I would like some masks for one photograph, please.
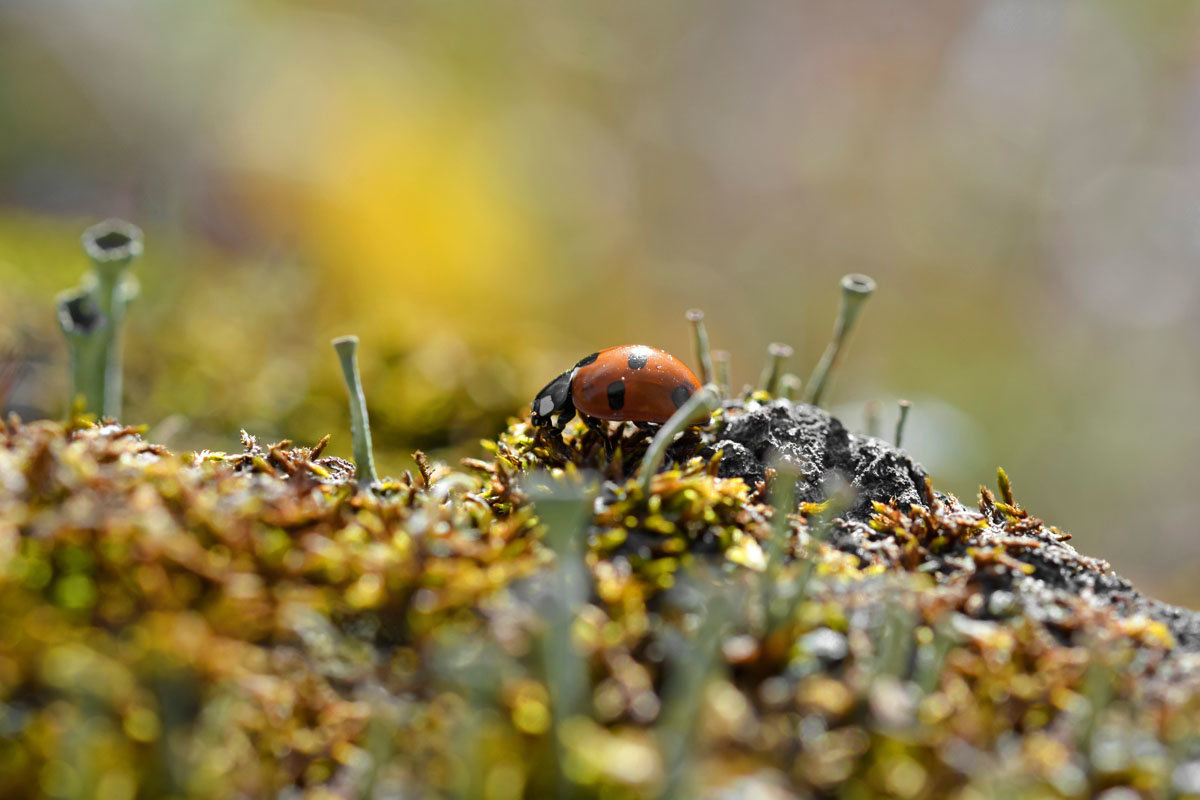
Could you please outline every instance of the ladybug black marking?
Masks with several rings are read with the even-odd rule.
[[[609,408],[615,411],[623,408],[625,399],[625,385],[624,381],[614,381],[608,385],[606,391]]]
[[[570,387],[576,370],[572,369],[561,374],[548,384],[535,398],[532,404],[532,422],[539,427],[547,427],[551,425],[551,417],[558,415],[563,426],[576,414],[571,397]]]
[[[599,352],[595,352],[579,360],[575,365],[576,369],[592,364],[599,358]]]
[[[635,371],[642,369],[646,364],[648,360],[646,354],[639,352],[635,352],[628,355],[627,364],[630,369]]]
[[[671,392],[671,399],[676,409],[681,408],[693,394],[693,390],[689,387],[685,385],[679,385]]]

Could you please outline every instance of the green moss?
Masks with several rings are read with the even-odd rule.
[[[755,488],[717,475],[718,460],[697,456],[699,436],[685,434],[646,492],[632,478],[647,443],[643,432],[616,432],[624,457],[608,457],[595,432],[573,425],[561,443],[545,442],[516,420],[463,471],[419,458],[421,475],[382,481],[377,492],[354,491],[352,464],[288,442],[264,447],[246,434],[243,453],[171,454],[118,425],[8,424],[0,436],[0,795],[80,794],[114,774],[140,796],[264,797],[299,789],[315,797],[419,794],[493,798],[502,783],[514,797],[693,797],[769,774],[799,796],[1087,796],[1117,784],[1169,795],[1176,765],[1194,757],[1200,702],[1166,628],[1143,617],[1118,617],[1059,594],[1042,617],[985,605],[987,581],[1027,571],[1031,536],[1058,536],[1014,503],[983,490],[978,511],[928,493],[929,507],[878,505],[869,529],[876,549],[859,557],[836,550],[829,539],[836,504],[772,507]],[[574,522],[539,499],[537,486],[565,487]]]

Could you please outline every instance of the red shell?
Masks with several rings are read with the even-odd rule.
[[[664,423],[701,386],[700,381],[684,363],[665,351],[644,345],[627,345],[605,349],[581,361],[571,383],[572,399],[578,411],[589,416],[607,420]]]

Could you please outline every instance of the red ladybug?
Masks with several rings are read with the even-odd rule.
[[[583,358],[570,370],[561,374],[538,393],[532,404],[532,421],[535,426],[560,432],[577,412],[591,425],[593,420],[610,420],[660,424],[667,421],[702,384],[686,365],[666,351],[643,345],[625,345],[606,349]]]

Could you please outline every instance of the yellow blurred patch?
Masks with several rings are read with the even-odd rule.
[[[523,280],[536,241],[513,180],[506,175],[503,147],[491,130],[486,110],[454,98],[454,92],[425,90],[395,78],[407,66],[377,52],[357,55],[346,45],[338,58],[298,70],[294,62],[263,78],[236,113],[232,146],[248,169],[249,213],[293,237],[302,257],[315,265],[326,300],[325,318],[348,319],[363,330],[411,336],[428,325],[449,322],[469,338],[495,330],[499,310],[530,295]]]

